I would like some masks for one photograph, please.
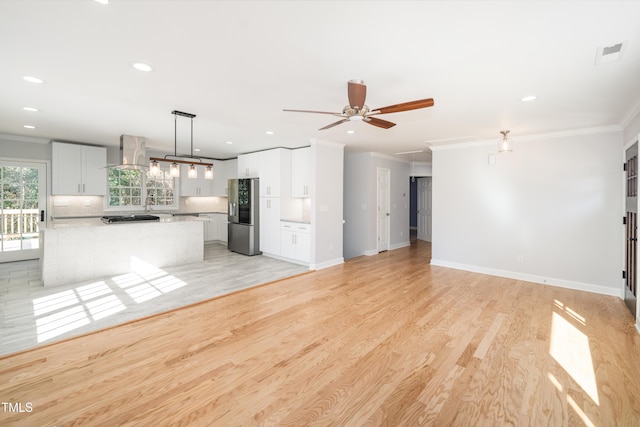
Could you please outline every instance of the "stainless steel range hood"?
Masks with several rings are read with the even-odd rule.
[[[112,168],[128,170],[143,170],[148,169],[148,165],[146,157],[146,137],[127,135],[122,134],[120,138],[120,164],[116,165],[110,166]]]

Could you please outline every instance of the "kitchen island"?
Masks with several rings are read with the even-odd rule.
[[[194,216],[170,216],[160,218],[159,222],[138,222],[106,224],[98,218],[55,220],[53,226],[40,230],[40,263],[43,285],[48,287],[134,272],[204,261],[203,221]]]

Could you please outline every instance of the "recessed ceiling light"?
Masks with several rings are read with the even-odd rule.
[[[37,84],[41,84],[45,82],[41,79],[33,76],[23,76],[23,80],[33,83]]]
[[[138,71],[149,72],[153,71],[153,68],[149,65],[145,63],[135,61],[130,63],[131,66]]]
[[[23,110],[31,112],[38,112],[39,110],[37,108],[31,107],[23,107]]]
[[[109,4],[109,0],[94,0],[97,2],[101,4],[105,5]]]
[[[227,142],[225,143],[230,145],[234,143],[231,141],[225,141]]]
[[[521,101],[526,102],[530,102],[536,99],[536,96],[534,95],[528,95],[530,96],[526,96],[522,98],[521,97]]]
[[[194,152],[199,152],[202,151],[198,148],[194,148]]]
[[[349,134],[355,134],[355,130],[347,130],[346,133]]]
[[[31,125],[24,125],[23,127],[27,129],[35,129],[35,126]]]
[[[272,135],[275,133],[272,131],[266,131],[265,133],[268,135]]]

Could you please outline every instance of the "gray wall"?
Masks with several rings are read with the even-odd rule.
[[[377,205],[377,168],[382,167],[390,170],[390,205],[391,210],[390,239],[390,248],[395,249],[409,244],[410,195],[409,188],[409,164],[380,154],[367,152],[368,153],[349,153],[345,155],[344,204],[345,213],[344,244],[344,258],[349,258],[377,253],[377,225],[376,221]]]
[[[621,274],[623,257],[622,221],[623,185],[622,166],[623,136],[621,130],[604,133],[558,137],[516,143],[512,153],[496,155],[496,165],[488,165],[488,155],[496,152],[494,145],[433,151],[433,264],[441,265],[619,296],[622,290]]]
[[[26,138],[18,136],[4,135],[0,135],[0,157],[4,158],[51,161],[51,145],[48,140],[41,140],[30,138]]]

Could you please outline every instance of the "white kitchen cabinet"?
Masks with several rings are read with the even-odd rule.
[[[203,220],[204,228],[204,241],[206,242],[218,240],[218,229],[216,223],[216,217],[212,214],[200,214],[199,217],[205,219]]]
[[[297,262],[308,264],[310,262],[311,248],[311,224],[282,221],[281,224],[281,256]]]
[[[180,196],[200,196],[204,197],[213,195],[213,180],[204,178],[206,166],[200,166],[196,165],[196,167],[198,174],[197,178],[188,178],[188,172],[190,165],[180,165]]]
[[[292,197],[310,197],[311,195],[310,187],[311,169],[311,148],[308,147],[292,150],[291,157],[291,162],[292,176],[291,180],[292,190]]]
[[[260,167],[259,171],[260,185],[260,197],[281,197],[283,193],[282,189],[286,187],[288,189],[290,185],[289,181],[291,178],[290,167],[291,169],[291,150],[279,148],[260,152]]]
[[[74,144],[52,142],[52,195],[99,195],[103,196],[107,194],[107,173],[106,148]]]
[[[213,214],[200,214],[199,217],[204,219],[204,242],[218,241],[227,243],[228,239],[228,219],[227,214],[215,213]]]
[[[228,218],[227,214],[213,214],[216,218],[217,236],[217,240],[223,242],[228,242]]]
[[[256,177],[260,178],[260,197],[281,197],[284,189],[288,190],[284,193],[289,193],[291,174],[291,150],[278,148],[238,156],[238,178]]]
[[[268,198],[260,197],[260,249],[264,254],[279,255],[281,251],[280,244],[280,198]]]
[[[228,197],[228,180],[237,178],[238,163],[237,159],[231,159],[222,161],[218,160],[213,161],[214,165],[213,168],[214,172],[213,185],[213,196]]]
[[[260,160],[262,152],[254,152],[256,153],[251,153],[239,155],[237,161],[237,178],[254,178],[259,177],[261,163]]]

